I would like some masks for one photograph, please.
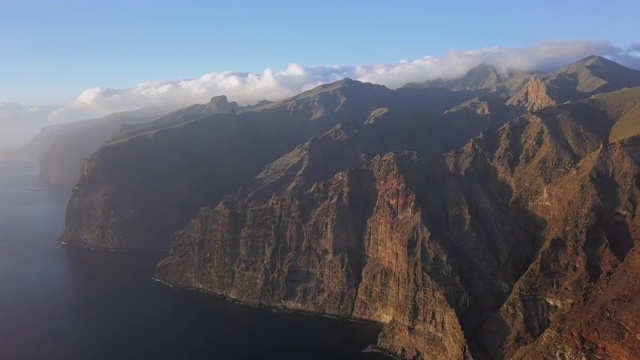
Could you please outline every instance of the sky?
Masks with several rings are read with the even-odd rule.
[[[0,0],[0,131],[10,116],[21,119],[38,118],[31,123],[62,122],[112,111],[151,105],[158,102],[190,103],[223,93],[242,103],[259,100],[267,96],[283,97],[319,84],[347,76],[395,87],[404,81],[456,75],[479,61],[504,61],[506,66],[536,67],[570,61],[594,53],[618,60],[630,67],[638,66],[640,2],[624,0],[504,1],[500,0],[468,1],[297,0],[174,1],[168,0]]]

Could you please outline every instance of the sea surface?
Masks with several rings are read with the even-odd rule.
[[[49,189],[38,179],[36,162],[23,157],[0,155],[0,359],[333,359],[383,359],[381,355],[361,352],[366,346],[374,344],[380,327],[374,324],[334,319],[318,316],[274,312],[268,309],[250,307],[230,302],[222,298],[194,291],[172,289],[152,279],[155,264],[164,257],[164,253],[124,253],[95,251],[58,244],[57,239],[63,228],[65,207],[69,196],[67,191]]]

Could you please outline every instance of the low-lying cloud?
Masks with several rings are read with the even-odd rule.
[[[91,118],[104,114],[106,110],[97,110],[89,107],[57,106],[27,106],[16,103],[4,103],[0,102],[0,152],[14,149],[23,145],[29,141],[42,127],[49,125]]]
[[[347,77],[362,81],[376,83],[396,88],[410,82],[423,81],[440,77],[444,78],[460,76],[470,68],[484,62],[503,68],[509,68],[533,70],[547,70],[557,68],[568,63],[593,54],[607,57],[631,67],[640,68],[640,60],[635,53],[639,44],[633,44],[625,49],[606,42],[576,41],[566,42],[548,41],[522,48],[511,48],[497,47],[468,51],[452,51],[438,57],[430,56],[410,61],[402,61],[392,64],[349,66],[322,66],[310,67],[292,64],[282,71],[278,71],[268,68],[261,73],[231,72],[213,72],[196,79],[151,82],[139,84],[130,88],[118,89],[97,87],[83,91],[74,101],[75,106],[117,110],[160,104],[183,104],[205,102],[214,95],[226,95],[232,100],[244,105],[253,104],[263,99],[276,100],[290,96],[324,83],[332,82]]]
[[[49,123],[53,112],[57,108],[48,106],[38,107],[30,107],[15,103],[0,103],[0,127],[1,131],[0,140],[0,150],[4,150],[16,147],[22,144],[45,124]]]
[[[41,107],[36,109],[13,104],[0,109],[0,125],[3,130],[20,126],[6,125],[17,122],[29,125],[15,137],[13,144],[24,140],[23,133],[33,133],[33,128],[48,124],[70,121],[102,115],[112,112],[161,105],[173,105],[177,106],[208,102],[211,97],[224,94],[231,100],[243,105],[253,104],[263,99],[276,100],[288,97],[322,84],[348,78],[385,85],[391,88],[397,88],[409,82],[416,82],[439,78],[448,78],[462,75],[470,68],[484,62],[504,69],[508,68],[532,70],[552,70],[571,62],[590,55],[604,56],[631,68],[640,69],[640,44],[634,43],[625,48],[606,42],[581,41],[548,41],[521,48],[494,47],[468,51],[451,51],[441,56],[428,56],[414,60],[406,60],[391,64],[348,66],[303,66],[291,63],[286,69],[279,71],[269,68],[260,73],[238,72],[212,72],[195,79],[185,79],[142,83],[129,88],[116,88],[96,87],[82,91],[69,105],[61,107]],[[18,134],[16,129],[12,133]]]

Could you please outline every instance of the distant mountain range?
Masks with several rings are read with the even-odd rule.
[[[171,284],[221,294],[244,303],[370,320],[385,324],[377,345],[382,351],[402,359],[525,359],[537,358],[592,359],[634,359],[640,352],[640,212],[640,73],[594,55],[549,74],[499,70],[487,64],[478,65],[462,77],[409,84],[397,90],[347,79],[321,86],[288,99],[242,108],[220,96],[210,102],[163,114],[124,114],[45,130],[28,147],[42,156],[43,177],[56,182],[63,177],[51,175],[78,168],[61,243],[111,250],[169,250],[168,256],[157,266],[156,277]],[[77,155],[88,156],[82,165]]]

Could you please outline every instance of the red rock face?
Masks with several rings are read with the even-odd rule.
[[[538,76],[534,76],[530,80],[527,85],[518,92],[510,101],[510,105],[516,105],[525,107],[527,110],[534,111],[550,106],[556,105],[558,103],[553,99],[554,93]]]

